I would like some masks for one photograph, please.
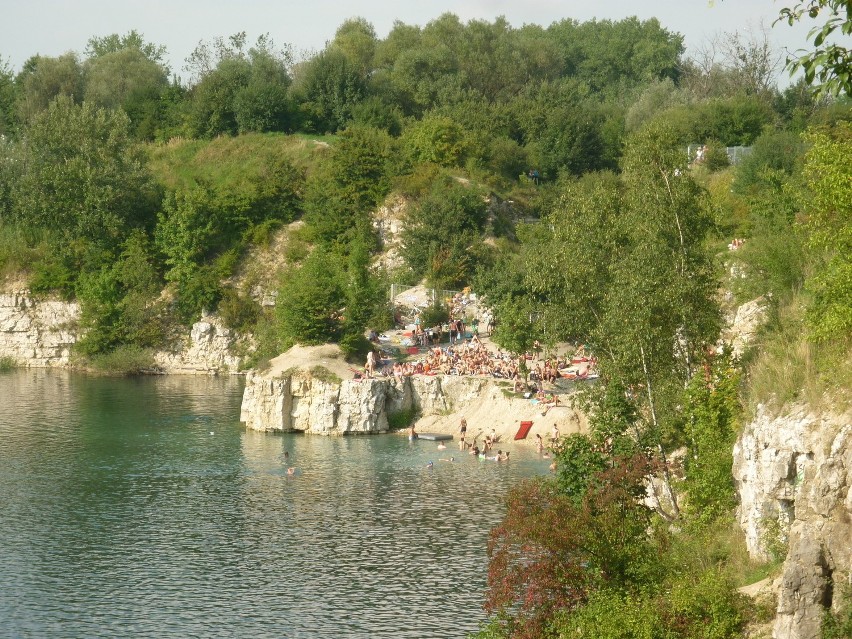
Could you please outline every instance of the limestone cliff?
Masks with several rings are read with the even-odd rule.
[[[0,293],[0,356],[11,358],[18,366],[41,367],[65,366],[69,363],[71,348],[78,338],[78,333],[76,327],[80,312],[79,304],[50,299],[38,299],[32,296],[28,290],[18,290],[6,293]]]
[[[761,406],[755,419],[744,429],[735,446],[733,472],[740,497],[739,517],[751,555],[766,558],[768,546],[787,547],[781,580],[777,612],[773,635],[774,639],[818,639],[824,608],[838,605],[842,584],[849,585],[852,566],[852,410],[842,413],[820,412],[797,404],[776,417]]]
[[[481,377],[427,376],[355,380],[340,356],[337,347],[327,345],[320,347],[297,347],[273,361],[270,370],[264,372],[250,371],[247,376],[240,418],[250,429],[282,432],[299,431],[317,434],[381,433],[388,430],[388,415],[410,410],[419,416],[418,429],[453,433],[464,415],[469,425],[469,436],[494,429],[503,441],[511,439],[523,419],[534,423],[529,439],[539,432],[546,435],[555,423],[563,434],[583,430],[586,426],[585,417],[566,405],[546,410],[524,398],[510,395],[499,381]]]
[[[185,339],[168,350],[157,351],[154,357],[158,372],[173,374],[196,374],[239,373],[241,358],[233,353],[238,341],[238,335],[224,325],[220,318],[209,314],[194,324]]]
[[[9,357],[20,367],[64,367],[70,364],[71,350],[82,334],[79,328],[80,308],[78,303],[34,296],[25,288],[6,293],[0,293],[0,357]],[[187,336],[169,349],[154,354],[157,372],[177,374],[239,373],[241,359],[234,353],[239,337],[212,314],[195,323]]]

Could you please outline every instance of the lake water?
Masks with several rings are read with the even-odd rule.
[[[243,380],[230,378],[156,377],[125,379],[97,378],[56,371],[18,371],[0,375],[0,637],[105,637],[436,638],[464,637],[479,626],[487,569],[486,546],[488,531],[503,515],[503,494],[520,478],[547,473],[547,462],[525,448],[512,448],[513,461],[503,465],[460,456],[453,443],[443,452],[431,441],[410,442],[401,435],[333,438],[248,432],[238,421]],[[298,468],[296,476],[287,476],[286,466]],[[451,455],[458,457],[455,463],[438,461]]]

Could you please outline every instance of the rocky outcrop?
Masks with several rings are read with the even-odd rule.
[[[9,357],[20,367],[62,367],[70,365],[71,349],[81,336],[79,327],[80,307],[78,303],[49,298],[37,298],[25,289],[0,294],[0,357]],[[157,372],[178,374],[238,373],[242,359],[234,353],[240,338],[218,318],[211,315],[194,324],[187,338],[172,348],[154,354]]]
[[[155,356],[155,364],[159,372],[171,374],[199,374],[236,373],[240,371],[241,358],[234,353],[239,337],[216,316],[209,314],[194,324],[186,340],[169,350],[157,352]]]
[[[7,293],[0,293],[0,357],[10,357],[18,366],[37,367],[52,367],[68,365],[72,346],[79,337],[77,326],[80,314],[79,304],[52,299],[38,299],[32,296],[28,290],[18,290]]]
[[[316,434],[334,434],[379,433],[388,431],[388,416],[408,410],[419,417],[418,428],[447,432],[454,432],[463,414],[470,425],[470,436],[492,428],[506,440],[513,435],[522,419],[536,423],[530,438],[538,431],[548,433],[552,424],[557,424],[563,434],[585,429],[585,419],[570,407],[562,406],[547,411],[525,399],[511,396],[499,382],[488,378],[445,376],[422,376],[357,380],[353,379],[339,380],[327,369],[292,368],[283,371],[260,373],[251,370],[247,376],[240,418],[250,429],[283,432],[299,431]]]
[[[824,609],[838,605],[842,584],[849,584],[852,565],[852,410],[841,414],[819,412],[798,404],[777,417],[761,406],[756,417],[744,430],[735,445],[733,473],[740,497],[739,521],[746,534],[748,548],[752,556],[766,558],[773,546],[777,549],[787,548],[773,636],[777,639],[818,639]]]
[[[766,322],[768,317],[768,302],[763,296],[745,303],[732,310],[726,318],[726,328],[723,332],[722,340],[729,345],[732,353],[735,357],[741,357],[754,342],[760,330]]]

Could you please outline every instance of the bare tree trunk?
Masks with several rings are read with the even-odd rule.
[[[651,481],[652,490],[658,505],[658,511],[663,517],[669,521],[677,519],[680,515],[677,499],[672,488],[671,477],[668,466],[667,459],[662,445],[658,440],[657,447],[663,466],[663,483],[669,500],[673,510],[672,514],[664,511],[655,486]],[[640,350],[645,378],[650,411],[654,428],[658,430],[658,424],[654,402],[651,382],[645,354],[644,347],[640,345]]]

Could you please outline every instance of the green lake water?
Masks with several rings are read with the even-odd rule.
[[[17,371],[0,375],[0,637],[65,638],[126,637],[387,638],[448,639],[476,630],[481,619],[487,568],[486,547],[488,531],[502,517],[504,492],[521,478],[547,473],[547,462],[523,447],[511,447],[513,462],[501,464],[460,456],[452,441],[444,452],[428,441],[409,442],[405,436],[335,437],[266,434],[247,431],[238,421],[243,380],[234,378],[152,377],[113,380],[53,371]],[[286,466],[298,468],[296,476],[287,476]],[[455,455],[456,463],[438,461]]]

